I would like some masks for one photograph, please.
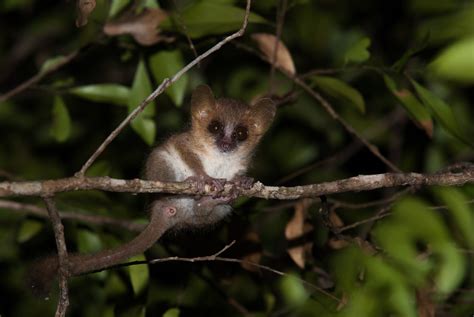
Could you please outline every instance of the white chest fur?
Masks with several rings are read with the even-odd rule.
[[[223,153],[210,146],[198,154],[206,174],[214,178],[223,178],[230,180],[240,173],[242,173],[246,171],[245,160],[237,153]],[[163,159],[166,160],[173,169],[176,181],[182,181],[191,176],[194,176],[194,171],[184,162],[176,148],[173,146],[168,146],[162,150],[160,154]]]
[[[160,154],[163,158],[173,170],[175,177],[175,181],[183,181],[187,178],[194,175],[194,173],[190,167],[184,162],[179,153],[174,146],[168,146],[162,150],[161,154]]]
[[[199,155],[203,165],[205,172],[210,176],[214,178],[224,178],[228,180],[232,179],[234,177],[239,173],[245,172],[245,164],[244,160],[240,154],[235,152],[227,153],[223,153],[212,147],[208,147],[204,152]]]

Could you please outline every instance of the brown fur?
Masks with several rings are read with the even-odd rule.
[[[268,128],[275,114],[275,107],[271,100],[263,99],[251,106],[235,100],[223,98],[216,100],[208,86],[200,86],[194,92],[192,98],[192,126],[189,131],[175,135],[153,150],[146,161],[145,170],[145,178],[150,180],[169,181],[182,181],[191,176],[197,176],[212,182],[215,175],[230,175],[225,177],[229,181],[245,172],[252,154],[262,135]],[[137,254],[142,253],[152,246],[168,229],[175,227],[202,227],[214,224],[228,215],[231,209],[226,199],[207,197],[197,200],[190,197],[181,197],[166,195],[156,195],[150,206],[150,221],[146,228],[134,239],[114,249],[106,250],[93,254],[73,254],[68,257],[70,275],[78,275],[88,272],[100,270],[117,264]],[[229,153],[220,153],[215,147],[215,141],[207,129],[211,120],[220,120],[230,127],[245,125],[248,130],[248,139],[240,143]],[[34,263],[30,271],[33,287],[40,292],[47,290],[58,269],[58,262],[55,256],[41,259]],[[211,171],[210,175],[205,171]]]

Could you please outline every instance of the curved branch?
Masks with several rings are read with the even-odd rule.
[[[470,166],[458,172],[449,171],[433,174],[407,173],[391,173],[367,175],[361,175],[345,179],[309,185],[289,187],[266,186],[259,182],[255,183],[253,187],[249,189],[237,188],[242,196],[272,199],[287,200],[339,193],[366,191],[389,187],[408,186],[430,186],[434,185],[447,186],[457,186],[469,183],[474,183],[474,166]],[[9,182],[0,182],[0,197],[25,196],[44,196],[53,195],[57,193],[82,190],[98,190],[114,192],[143,193],[162,193],[196,195],[210,195],[215,194],[209,189],[202,193],[195,182],[171,182],[149,181],[138,179],[128,180],[105,177],[71,177],[61,179],[37,181]],[[231,184],[226,184],[222,194],[228,194],[236,188]]]
[[[144,229],[146,225],[141,223],[137,223],[131,220],[119,219],[112,217],[98,215],[90,213],[85,213],[78,211],[63,211],[59,210],[59,215],[62,220],[73,220],[93,225],[108,226],[114,228],[119,228],[134,232],[140,232]],[[5,209],[36,216],[42,218],[49,218],[47,210],[33,204],[23,203],[7,200],[0,199],[0,209]]]
[[[45,202],[49,216],[51,220],[55,237],[58,254],[59,270],[59,280],[60,292],[55,317],[62,317],[66,316],[66,312],[69,305],[68,284],[69,270],[67,249],[64,234],[64,228],[62,224],[57,210],[56,205],[52,197],[44,197]]]

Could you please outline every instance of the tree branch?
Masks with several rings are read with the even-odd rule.
[[[140,232],[144,229],[146,225],[133,222],[132,220],[119,219],[111,217],[82,213],[78,211],[77,212],[69,211],[59,211],[60,218],[64,220],[71,220],[80,221],[80,222],[94,225],[107,226],[124,229],[133,232]],[[0,199],[0,209],[4,209],[13,210],[43,218],[49,218],[47,210],[32,204],[22,203],[14,201],[4,200]]]
[[[39,71],[37,74],[32,77],[4,94],[0,95],[0,102],[3,102],[16,95],[42,80],[45,76],[49,75],[70,62],[78,55],[78,51],[75,51],[63,57],[63,59],[53,66],[43,71]]]
[[[58,252],[59,272],[59,282],[60,290],[59,299],[55,316],[58,317],[65,317],[67,309],[69,305],[68,287],[67,282],[69,276],[68,263],[67,247],[66,246],[64,234],[64,228],[62,224],[55,204],[53,198],[49,196],[45,196],[44,199],[47,209],[50,218],[52,223]]]
[[[141,113],[150,102],[154,100],[170,86],[180,78],[193,67],[213,53],[219,50],[222,46],[236,38],[241,37],[244,33],[248,23],[248,19],[250,11],[251,0],[247,0],[246,10],[242,27],[236,32],[228,36],[219,42],[202,54],[198,56],[191,62],[174,75],[171,79],[165,78],[161,84],[136,108],[123,120],[115,130],[110,133],[110,134],[96,150],[76,174],[77,177],[83,177],[88,168],[90,167],[97,158],[105,149],[121,132],[129,123]]]
[[[287,187],[266,186],[259,182],[255,183],[253,187],[249,189],[237,188],[242,196],[284,200],[312,197],[337,193],[367,191],[382,188],[404,186],[430,186],[434,185],[447,186],[457,186],[469,183],[474,183],[474,165],[457,172],[448,171],[441,173],[430,174],[410,173],[391,173],[355,176],[350,178],[310,185]],[[138,179],[126,180],[107,177],[71,177],[52,180],[15,182],[0,182],[0,197],[25,196],[50,196],[57,193],[82,190],[99,190],[113,192],[144,193],[162,193],[196,195],[209,195],[216,194],[208,188],[202,193],[195,182],[170,182],[150,181]],[[236,187],[231,184],[226,184],[221,194],[230,194]]]

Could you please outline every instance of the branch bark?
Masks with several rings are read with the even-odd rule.
[[[441,173],[430,174],[410,173],[391,173],[367,175],[361,175],[345,179],[309,185],[289,187],[266,186],[259,182],[255,183],[253,187],[249,189],[238,188],[240,196],[255,197],[269,199],[287,200],[339,193],[366,191],[389,187],[408,186],[430,186],[434,185],[447,186],[459,186],[468,183],[474,183],[474,165],[457,172],[449,171]],[[207,188],[203,194],[195,182],[171,182],[149,181],[138,179],[127,180],[104,177],[72,177],[52,180],[14,182],[0,182],[0,197],[29,196],[49,196],[63,192],[83,190],[99,190],[113,192],[144,193],[162,193],[196,195],[210,195],[215,194]],[[235,187],[231,184],[227,184],[222,193],[229,194]]]
[[[58,252],[59,272],[59,282],[60,292],[55,317],[65,317],[67,309],[69,305],[68,284],[69,271],[68,268],[68,257],[64,234],[64,228],[61,222],[56,206],[52,197],[46,196],[44,199],[47,209],[50,218],[52,223]]]

